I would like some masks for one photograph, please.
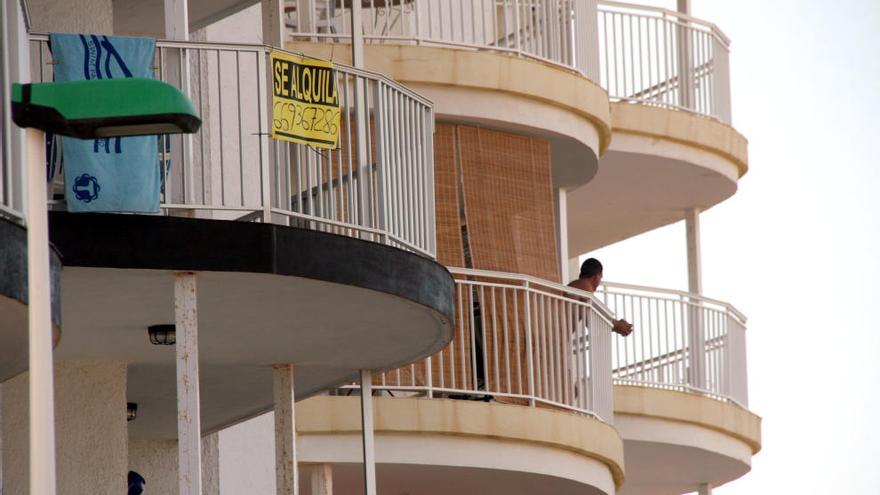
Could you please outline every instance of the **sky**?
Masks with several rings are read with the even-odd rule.
[[[880,301],[880,220],[880,164],[872,151],[880,141],[880,0],[803,1],[787,0],[692,0],[692,15],[716,23],[731,39],[733,126],[749,139],[749,172],[740,180],[737,194],[701,215],[704,295],[730,302],[747,315],[750,409],[763,418],[763,450],[753,458],[751,473],[714,491],[716,495],[775,493],[818,494],[880,494],[880,361],[880,328],[874,311]],[[680,289],[687,289],[685,230],[681,222],[591,253],[603,260],[606,280]],[[674,0],[641,2],[675,9]]]

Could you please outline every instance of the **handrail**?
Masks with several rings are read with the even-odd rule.
[[[687,14],[660,7],[609,0],[600,0],[598,4],[608,7],[615,7],[623,9],[631,9],[641,11],[651,11],[662,14],[669,17],[675,18],[681,21],[685,24],[701,25],[712,31],[725,45],[729,46],[730,40],[720,28],[715,24],[692,16]]]
[[[613,289],[620,289],[633,290],[678,296],[682,298],[686,298],[692,301],[698,301],[712,304],[723,307],[732,312],[741,323],[745,324],[748,318],[730,303],[700,295],[673,289],[658,288],[632,284],[602,281],[602,286]]]
[[[595,295],[602,300],[617,314],[634,324],[635,330],[627,339],[615,335],[613,346],[613,372],[615,384],[665,388],[703,394],[721,400],[734,402],[745,407],[748,403],[746,359],[746,318],[728,303],[681,291],[624,284],[603,282]]]
[[[492,400],[535,407],[547,407],[578,412],[610,421],[612,410],[611,314],[603,304],[589,293],[527,275],[460,268],[448,268],[455,278],[455,295],[456,325],[452,341],[445,349],[421,362],[384,372],[375,377],[374,388],[392,393],[420,394],[426,396],[478,400]]]
[[[587,25],[576,20],[577,0],[463,0],[454,2],[427,0],[363,0],[363,40],[368,43],[410,43],[504,52],[535,59],[569,69],[586,72],[578,56],[577,40],[586,35]],[[287,0],[287,24],[290,36],[296,39],[348,41],[351,36],[349,4],[335,0]]]
[[[216,219],[269,222],[350,236],[390,245],[434,258],[436,248],[434,212],[433,134],[434,122],[431,101],[383,75],[341,64],[333,64],[338,77],[340,108],[340,135],[337,149],[325,150],[269,139],[270,123],[268,69],[270,51],[284,51],[260,44],[176,41],[160,40],[156,42],[155,76],[180,88],[191,100],[204,119],[200,132],[190,136],[160,136],[159,152],[164,188],[160,204],[165,215],[182,215]],[[31,36],[35,81],[49,80],[52,72],[46,34]],[[357,138],[359,117],[366,140]],[[56,192],[65,193],[64,184],[56,179]]]
[[[606,0],[599,0],[598,5],[599,63],[601,85],[606,88],[613,100],[638,103],[694,112],[731,123],[730,110],[729,39],[715,24],[668,9]]]

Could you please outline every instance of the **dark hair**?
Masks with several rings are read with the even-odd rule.
[[[593,258],[589,258],[582,263],[580,270],[579,278],[590,278],[594,276],[603,272],[603,268],[601,263],[597,259]]]

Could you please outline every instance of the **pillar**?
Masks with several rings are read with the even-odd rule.
[[[568,247],[568,231],[567,227],[568,223],[567,214],[567,190],[563,188],[557,188],[557,231],[558,257],[560,265],[559,275],[561,284],[566,284],[571,280],[568,278],[570,265]]]
[[[275,440],[276,483],[276,494],[281,495],[297,495],[299,480],[297,465],[296,446],[295,413],[294,370],[293,365],[287,364],[273,366],[273,381]]]
[[[361,404],[363,459],[365,487],[364,495],[376,495],[375,450],[373,423],[372,378],[372,373],[367,370],[361,370],[360,376],[361,380]]]
[[[706,375],[705,336],[703,330],[703,316],[700,299],[690,298],[688,316],[690,324],[688,330],[689,345],[691,350],[689,358],[689,385],[702,390],[706,385]],[[702,295],[700,232],[699,209],[690,209],[685,212],[686,230],[688,274],[688,290],[691,294]]]
[[[688,274],[688,291],[702,296],[701,252],[700,225],[699,209],[691,209],[686,211],[685,215],[686,229],[687,256]]]
[[[175,303],[177,391],[178,443],[178,475],[179,495],[201,495],[201,437],[199,391],[197,290],[195,273],[177,273],[175,277],[174,291]]]

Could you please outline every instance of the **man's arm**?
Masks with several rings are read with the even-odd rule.
[[[623,319],[613,320],[612,331],[617,333],[625,337],[632,333],[633,329],[633,325]]]

